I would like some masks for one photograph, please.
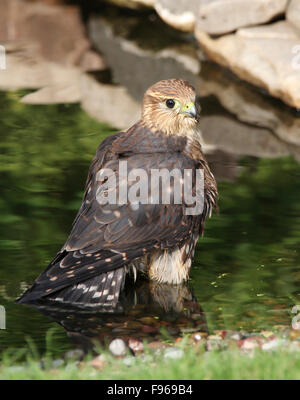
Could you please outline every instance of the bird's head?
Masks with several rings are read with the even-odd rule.
[[[181,79],[171,79],[159,81],[148,89],[145,94],[143,100],[142,119],[145,125],[152,129],[158,130],[166,134],[188,135],[196,130],[200,111],[200,106],[196,102],[196,94],[194,89],[188,82]]]

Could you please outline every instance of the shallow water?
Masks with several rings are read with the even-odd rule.
[[[300,302],[300,163],[300,126],[298,114],[234,78],[225,71],[207,62],[201,63],[201,74],[197,72],[198,59],[190,35],[181,35],[160,22],[150,13],[142,22],[129,12],[126,20],[115,14],[107,16],[105,23],[91,25],[91,34],[96,46],[104,55],[110,66],[113,81],[126,87],[130,96],[139,102],[148,85],[159,79],[180,76],[192,82],[201,96],[202,112],[201,126],[208,160],[218,182],[220,211],[207,222],[204,238],[199,240],[189,284],[182,287],[169,287],[139,282],[135,287],[127,286],[114,313],[105,314],[45,306],[36,309],[13,302],[47,265],[64,243],[80,204],[88,168],[99,142],[114,131],[111,127],[93,120],[77,105],[31,106],[18,102],[24,92],[0,93],[1,118],[0,123],[0,172],[1,176],[0,225],[1,266],[0,271],[0,304],[6,308],[6,330],[0,330],[0,350],[24,348],[28,351],[49,352],[57,356],[73,346],[72,340],[87,348],[95,338],[103,343],[114,337],[131,337],[153,341],[163,338],[177,337],[185,333],[196,331],[212,333],[216,330],[237,330],[252,331],[274,329],[278,324],[291,328],[292,307]],[[118,111],[114,115],[117,126]]]
[[[205,237],[200,240],[193,265],[190,285],[177,292],[149,286],[144,282],[144,288],[129,291],[130,295],[122,299],[123,308],[118,314],[92,317],[91,331],[86,335],[99,337],[134,336],[156,340],[162,327],[168,328],[164,335],[177,336],[190,330],[241,329],[248,331],[263,329],[273,329],[275,325],[291,326],[291,308],[300,301],[299,243],[300,239],[300,164],[290,156],[270,159],[251,156],[239,156],[216,150],[207,156],[217,177],[220,195],[220,211],[207,222]],[[27,338],[31,338],[39,352],[44,352],[46,344],[55,355],[71,347],[71,343],[65,330],[50,318],[30,307],[17,304],[13,301],[46,266],[64,242],[69,232],[73,218],[80,204],[85,180],[90,161],[99,142],[114,130],[92,120],[77,106],[31,106],[18,103],[21,93],[0,93],[2,113],[0,146],[1,150],[1,216],[0,227],[1,237],[0,304],[6,308],[7,330],[0,330],[0,349],[28,347]],[[78,317],[75,326],[66,324],[69,331],[88,329],[85,321]],[[55,320],[62,322],[72,314],[70,310],[62,316],[62,310]]]

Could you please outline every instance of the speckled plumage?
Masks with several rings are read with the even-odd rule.
[[[47,268],[18,301],[23,302],[31,302],[43,297],[63,302],[97,305],[111,305],[116,304],[127,271],[142,272],[158,282],[179,284],[188,278],[190,268],[198,236],[203,233],[206,218],[216,206],[217,193],[216,182],[201,151],[199,139],[198,118],[188,118],[180,113],[167,109],[164,105],[167,98],[175,98],[182,103],[195,100],[195,91],[187,82],[180,80],[169,80],[160,82],[150,88],[144,96],[142,119],[125,132],[120,132],[106,138],[99,146],[89,170],[83,201],[75,220],[70,234],[65,244]],[[185,204],[174,204],[174,200],[169,204],[140,204],[138,208],[129,203],[100,205],[96,197],[104,182],[98,180],[97,173],[104,168],[113,170],[118,175],[119,160],[127,161],[129,173],[132,169],[141,168],[148,172],[154,169],[180,170],[200,168],[204,170],[204,209],[202,215],[185,215]],[[172,191],[173,187],[161,187],[162,192],[166,190]]]

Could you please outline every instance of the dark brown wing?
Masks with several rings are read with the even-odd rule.
[[[171,248],[182,245],[195,229],[200,229],[201,220],[205,217],[186,215],[185,204],[175,204],[171,194],[170,204],[136,204],[129,202],[125,204],[99,204],[99,192],[110,190],[109,186],[99,171],[105,169],[113,170],[119,178],[119,161],[127,162],[127,171],[128,175],[133,169],[141,168],[150,175],[150,171],[154,169],[181,170],[186,169],[195,170],[195,162],[180,151],[184,148],[185,142],[167,139],[157,134],[153,134],[137,125],[126,133],[121,133],[108,138],[101,144],[91,165],[86,186],[83,202],[75,219],[71,233],[62,249],[48,267],[37,279],[33,286],[25,294],[21,300],[31,301],[49,294],[73,284],[89,279],[102,273],[114,270],[128,264],[135,259],[158,248]],[[161,187],[161,194],[166,191],[172,192],[172,182],[170,186]],[[118,196],[122,179],[116,187]],[[128,183],[129,192],[135,183]],[[150,190],[146,195],[151,196]]]

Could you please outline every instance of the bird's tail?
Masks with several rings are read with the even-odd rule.
[[[123,267],[109,272],[104,273],[89,279],[64,288],[44,297],[46,300],[50,300],[59,303],[82,306],[102,307],[104,308],[111,309],[115,307],[118,301],[120,292],[124,284],[126,271]],[[26,292],[19,300],[19,302],[26,303]]]

